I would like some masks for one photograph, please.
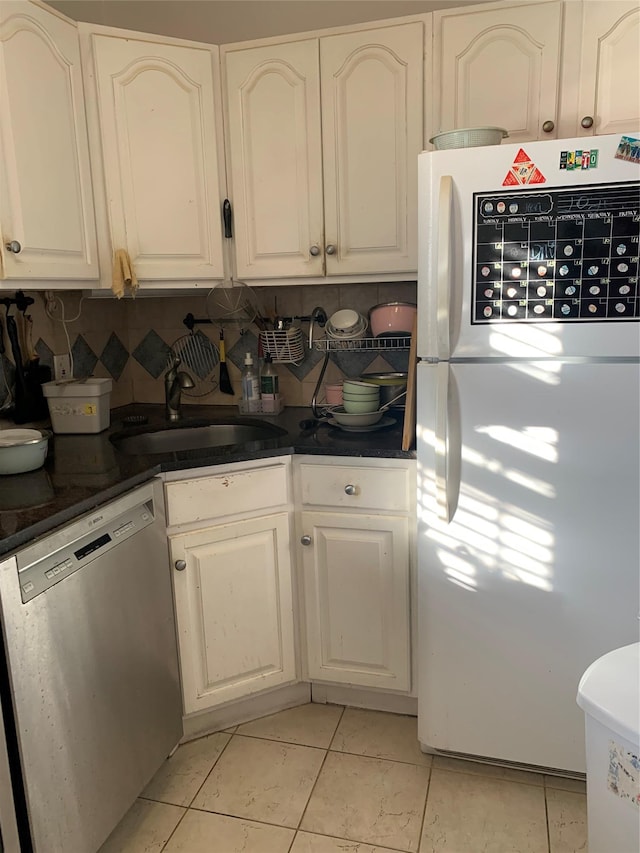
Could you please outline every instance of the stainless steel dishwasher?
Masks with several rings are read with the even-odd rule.
[[[3,668],[5,725],[22,850],[40,853],[95,853],[182,736],[182,712],[172,594],[161,483],[154,480],[30,545],[0,565],[0,597],[4,643]]]

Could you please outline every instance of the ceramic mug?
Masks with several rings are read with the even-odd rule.
[[[342,383],[339,383],[327,384],[324,386],[325,392],[325,399],[327,404],[333,406],[339,406],[343,404]]]

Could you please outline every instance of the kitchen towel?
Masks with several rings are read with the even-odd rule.
[[[115,250],[113,262],[112,281],[112,291],[117,298],[121,299],[128,290],[130,296],[134,296],[138,286],[138,281],[127,251],[123,249]]]

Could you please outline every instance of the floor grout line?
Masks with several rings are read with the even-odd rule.
[[[329,743],[329,747],[325,751],[325,755],[315,780],[308,798],[297,825],[296,832],[299,830],[306,814],[307,810],[317,786],[319,779],[321,775],[330,751],[330,746],[335,736],[345,712],[345,708],[343,707],[339,718],[336,724],[333,735]]]

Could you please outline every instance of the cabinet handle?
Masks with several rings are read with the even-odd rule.
[[[311,545],[312,541],[312,537],[309,535],[303,535],[300,541],[303,546],[307,546]]]
[[[543,123],[542,128],[543,132],[548,133],[550,133],[554,130],[555,126],[554,122],[550,120],[548,120]]]
[[[175,561],[175,569],[178,571],[184,571],[186,568],[186,561],[182,560],[179,560]]]
[[[13,240],[5,244],[7,250],[12,253],[17,254],[21,252],[21,244],[17,241]]]
[[[347,484],[344,489],[346,495],[353,496],[357,494],[357,488],[355,485],[351,484]]]
[[[594,121],[593,117],[589,116],[584,116],[581,121],[581,127],[585,129],[590,129],[593,125]]]
[[[332,244],[328,244],[326,247],[326,251],[325,249],[327,255],[334,255],[336,252],[336,246]]]
[[[316,245],[312,245],[309,251],[311,256],[318,256],[320,253],[320,248]]]

